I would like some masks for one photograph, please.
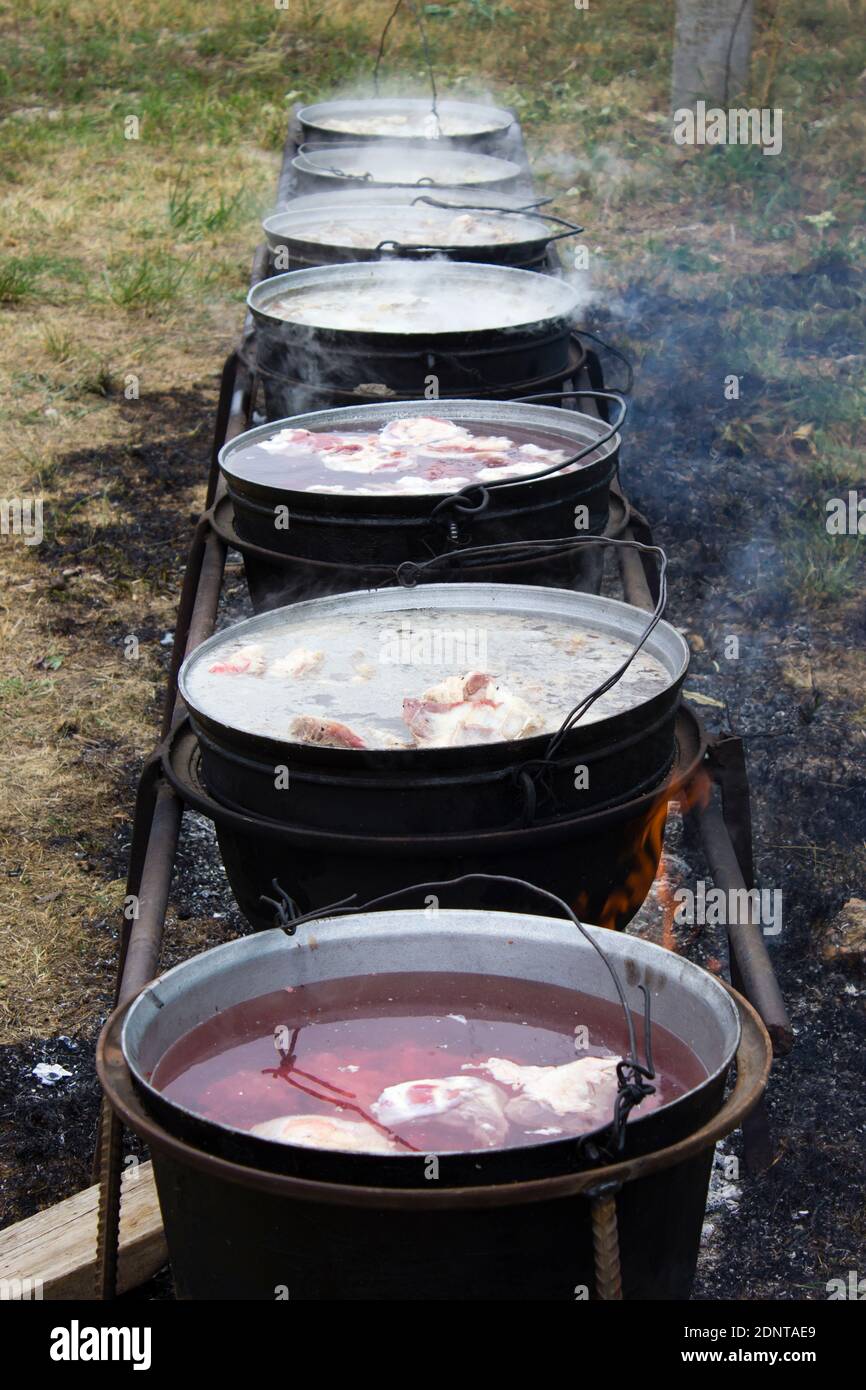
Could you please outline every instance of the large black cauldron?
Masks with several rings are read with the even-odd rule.
[[[329,266],[291,272],[261,281],[250,291],[247,302],[256,326],[257,364],[262,377],[268,419],[284,419],[310,409],[341,404],[340,392],[364,390],[368,395],[455,398],[495,392],[504,397],[527,392],[529,382],[564,380],[571,367],[571,336],[578,295],[566,282],[535,272],[481,264],[398,260]],[[339,296],[345,307],[345,327],[334,327],[335,311],[304,310],[310,321],[286,320],[275,307],[277,301],[293,303],[297,313],[313,293]],[[404,311],[396,316],[388,304],[409,295],[416,304],[412,329],[406,332]]]
[[[195,1299],[332,1299],[569,1301],[593,1292],[595,1277],[589,1202],[585,1194],[600,1186],[615,1191],[625,1298],[688,1298],[697,1257],[714,1144],[757,1102],[767,1080],[770,1043],[751,1009],[698,967],[647,942],[600,932],[597,938],[620,973],[633,1011],[642,1013],[641,984],[650,991],[653,1020],[676,1034],[698,1054],[707,1071],[707,1081],[678,1100],[628,1124],[623,1162],[598,1168],[572,1141],[547,1139],[523,1148],[440,1155],[437,1181],[430,1181],[426,1157],[329,1153],[266,1141],[203,1120],[154,1092],[148,1077],[167,1047],[196,1023],[239,1001],[288,985],[378,970],[464,971],[567,984],[609,1000],[615,994],[602,960],[569,922],[523,915],[415,910],[315,922],[289,942],[281,932],[232,942],[176,967],[110,1020],[99,1042],[99,1077],[115,1110],[148,1144],[152,1154],[178,1297]],[[726,1076],[737,1053],[738,1090],[720,1113]]]

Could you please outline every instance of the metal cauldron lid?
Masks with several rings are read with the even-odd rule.
[[[422,188],[426,185],[480,185],[519,181],[523,172],[515,162],[495,156],[446,148],[413,148],[385,144],[348,145],[303,147],[292,162],[295,168],[323,179],[356,179],[362,184],[376,183]]]
[[[545,324],[573,320],[580,301],[578,293],[567,281],[538,272],[473,262],[395,260],[321,266],[272,276],[256,284],[246,297],[249,310],[269,323],[286,324],[288,320],[268,312],[271,302],[293,295],[304,296],[313,291],[345,291],[346,302],[355,306],[368,299],[371,327],[324,329],[331,332],[361,333],[366,337],[398,337],[434,344],[437,337],[448,338],[460,334],[507,332],[522,328],[537,330]],[[430,308],[430,324],[420,315],[411,332],[390,326],[380,306],[382,296],[398,288],[426,302]],[[456,325],[451,311],[468,310],[471,305],[471,326]],[[306,320],[300,324],[288,322],[314,332],[320,327]]]
[[[432,111],[431,98],[375,97],[332,100],[301,107],[296,116],[304,129],[338,136],[355,135],[364,139],[397,139],[437,143],[424,131]],[[447,99],[436,102],[442,140],[469,141],[485,137],[501,135],[514,123],[510,111],[490,104]],[[384,119],[388,128],[378,133],[374,126]]]

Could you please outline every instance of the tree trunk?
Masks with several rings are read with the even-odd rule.
[[[754,0],[677,0],[672,80],[672,111],[692,107],[698,99],[706,99],[709,104],[726,108],[737,101],[746,90],[750,57]]]

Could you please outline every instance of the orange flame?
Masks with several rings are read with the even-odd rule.
[[[596,915],[598,925],[610,929],[622,929],[647,898],[653,884],[659,875],[658,894],[663,914],[662,945],[671,950],[677,950],[674,928],[675,903],[673,891],[665,872],[663,845],[669,802],[673,799],[678,801],[683,814],[706,805],[711,794],[712,782],[706,773],[700,772],[686,784],[672,791],[667,786],[637,822],[632,822],[634,838],[629,850],[628,861],[629,866],[622,883],[613,889]],[[584,893],[578,899],[578,914],[586,911],[587,899]]]

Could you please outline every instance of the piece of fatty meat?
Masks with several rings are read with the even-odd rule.
[[[352,1120],[338,1116],[291,1115],[265,1121],[252,1127],[250,1133],[259,1137],[285,1143],[321,1149],[384,1154],[402,1152],[400,1146],[387,1135],[365,1120]]]
[[[239,649],[232,655],[211,665],[208,669],[210,673],[236,675],[243,674],[260,676],[265,672],[266,666],[263,647],[257,644],[250,644]]]
[[[423,693],[420,698],[406,698],[403,702],[403,717],[418,747],[447,747],[518,739],[542,730],[543,722],[527,703],[485,672],[471,672],[465,675],[449,677]]]
[[[271,665],[268,671],[269,676],[297,678],[319,670],[324,660],[324,653],[320,651],[315,651],[302,647],[296,647],[280,658]]]
[[[289,731],[291,738],[298,742],[323,747],[358,749],[364,749],[366,745],[363,739],[346,725],[338,721],[310,715],[304,715],[294,718]]]
[[[612,1119],[618,1083],[616,1068],[622,1058],[586,1056],[558,1066],[523,1066],[504,1058],[490,1058],[479,1064],[466,1064],[467,1069],[485,1071],[497,1081],[519,1093],[507,1101],[505,1112],[509,1120],[524,1127],[549,1122],[553,1116],[585,1119],[591,1126],[604,1124]]]
[[[467,1143],[494,1148],[503,1141],[509,1127],[504,1111],[505,1096],[499,1087],[478,1078],[463,1076],[448,1076],[443,1078],[414,1080],[387,1087],[370,1109],[379,1121],[390,1128],[414,1121],[435,1118],[439,1123],[466,1131]]]

